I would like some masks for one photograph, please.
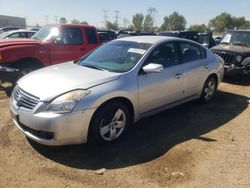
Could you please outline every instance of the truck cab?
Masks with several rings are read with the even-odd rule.
[[[23,75],[34,70],[47,66],[74,60],[78,59],[84,55],[88,53],[100,45],[99,39],[97,35],[96,28],[92,26],[77,24],[58,24],[56,25],[47,25],[42,28],[30,39],[5,39],[0,42],[0,79],[3,83],[3,81],[12,82]]]

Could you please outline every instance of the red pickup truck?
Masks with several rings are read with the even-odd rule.
[[[91,26],[75,24],[62,24],[58,25],[46,25],[41,29],[30,39],[8,39],[0,40],[0,81],[5,82],[15,82],[17,78],[32,71],[46,66],[79,59],[81,57],[100,45],[99,37],[98,36],[95,27]]]

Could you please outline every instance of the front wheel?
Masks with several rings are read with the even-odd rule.
[[[215,78],[213,77],[209,77],[205,83],[203,89],[202,93],[200,98],[202,102],[209,102],[212,98],[215,92],[217,87],[217,83]]]
[[[128,127],[131,122],[131,117],[128,109],[127,106],[122,103],[118,102],[111,102],[101,107],[95,114],[90,125],[90,131],[92,140],[96,143],[101,144],[110,144],[115,142],[119,140],[125,133]]]

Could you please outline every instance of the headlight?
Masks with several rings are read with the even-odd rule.
[[[235,60],[239,63],[242,61],[243,57],[241,55],[237,55],[235,58]]]
[[[74,108],[79,102],[81,100],[90,93],[89,91],[85,90],[75,90],[70,92],[69,92],[60,96],[55,99],[48,105],[47,110],[47,111],[60,113],[71,112]]]

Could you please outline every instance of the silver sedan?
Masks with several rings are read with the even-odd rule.
[[[10,105],[10,110],[16,126],[29,138],[42,144],[51,145],[61,145],[85,143],[90,139],[100,144],[108,144],[119,140],[126,132],[127,128],[140,119],[194,99],[199,99],[203,102],[210,102],[224,74],[224,63],[222,59],[197,43],[187,40],[167,37],[153,36],[141,36],[139,37],[131,37],[115,40],[100,47],[77,61],[55,65],[30,73],[19,80],[12,94]]]

